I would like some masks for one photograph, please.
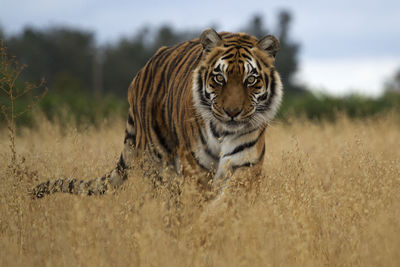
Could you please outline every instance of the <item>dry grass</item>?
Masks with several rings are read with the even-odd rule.
[[[6,131],[0,134],[0,266],[111,266],[340,266],[400,266],[400,126],[398,117],[386,116],[365,121],[349,121],[344,117],[334,124],[315,124],[303,120],[285,124],[276,123],[268,129],[267,140],[268,146],[264,168],[266,177],[262,179],[249,177],[242,173],[233,179],[230,188],[219,202],[207,202],[190,181],[183,182],[177,177],[154,190],[152,182],[145,178],[139,168],[131,171],[128,183],[119,191],[98,197],[86,197],[57,194],[38,200],[31,200],[26,191],[39,181],[70,176],[88,179],[100,175],[113,168],[122,147],[124,123],[120,121],[107,123],[99,129],[88,127],[85,131],[79,132],[60,123],[42,122],[37,130],[24,130],[16,141],[18,155],[26,160],[13,169],[8,167],[10,156]],[[174,193],[178,187],[183,192],[179,195]]]

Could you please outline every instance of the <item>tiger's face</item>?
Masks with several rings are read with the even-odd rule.
[[[274,61],[275,55],[279,48],[279,41],[273,36],[265,37],[259,41],[254,37],[244,34],[224,34],[218,35],[214,30],[205,30],[200,39],[203,46],[203,56],[201,65],[197,70],[195,81],[195,103],[204,119],[211,121],[226,131],[238,131],[244,129],[255,128],[267,123],[275,114],[279,106],[282,94],[280,78],[274,67]]]

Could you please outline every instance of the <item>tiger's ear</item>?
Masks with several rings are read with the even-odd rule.
[[[200,37],[200,41],[205,51],[211,51],[212,49],[213,48],[222,44],[222,39],[221,37],[214,29],[210,28],[208,29],[203,31]]]
[[[280,49],[280,45],[279,41],[275,36],[271,35],[268,35],[259,40],[257,44],[258,47],[274,57],[279,50]]]

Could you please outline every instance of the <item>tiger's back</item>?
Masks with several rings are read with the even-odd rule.
[[[130,105],[129,115],[127,129],[128,135],[126,141],[137,150],[148,150],[154,161],[159,162],[168,162],[173,164],[180,147],[184,147],[190,150],[193,139],[196,134],[193,130],[200,125],[197,126],[196,118],[197,114],[193,107],[192,94],[192,79],[193,73],[201,58],[202,47],[198,39],[167,48],[165,47],[159,49],[142,70],[137,75],[132,82],[129,89],[128,98]]]

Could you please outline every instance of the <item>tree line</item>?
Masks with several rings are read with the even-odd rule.
[[[179,31],[168,25],[163,25],[155,29],[144,27],[131,36],[123,38],[113,43],[102,45],[95,42],[95,33],[81,29],[62,27],[56,27],[44,29],[38,29],[31,27],[25,28],[21,33],[6,37],[0,28],[0,40],[4,38],[10,54],[16,56],[20,64],[26,64],[30,67],[23,73],[23,79],[31,81],[39,80],[45,77],[50,92],[77,91],[91,93],[98,95],[111,93],[122,97],[126,96],[127,89],[132,79],[159,47],[164,46],[170,46],[199,36],[202,30],[191,30]],[[271,33],[276,35],[281,41],[281,50],[277,56],[277,68],[281,74],[285,87],[286,92],[303,92],[302,88],[293,82],[293,77],[298,68],[299,44],[292,40],[290,33],[292,15],[287,11],[282,11],[277,15],[278,26],[272,30],[265,26],[263,15],[254,15],[242,29],[232,29],[232,31],[244,31],[259,38]]]

